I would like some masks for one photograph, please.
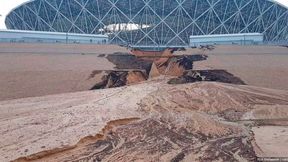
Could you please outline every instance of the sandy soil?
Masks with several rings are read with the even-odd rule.
[[[121,47],[114,45],[102,45],[90,44],[92,45],[86,44],[49,44],[43,43],[37,44],[27,43],[29,44],[23,43],[0,43],[0,53],[30,53],[28,54],[34,53],[39,54],[37,53],[58,54],[106,54],[110,54],[116,52],[127,52],[127,48]]]
[[[263,87],[288,90],[288,52],[288,48],[284,47],[268,46],[245,46],[247,47],[239,46],[217,46],[214,50],[210,51],[206,50],[205,52],[200,50],[188,50],[187,53],[203,53],[208,55],[208,60],[206,61],[196,62],[194,67],[199,70],[208,69],[224,69],[233,74],[241,78],[246,84],[251,85]]]
[[[252,161],[257,158],[252,148],[253,135],[248,125],[241,122],[242,118],[248,122],[255,123],[245,114],[254,114],[250,111],[269,106],[288,105],[288,92],[263,88],[208,82],[180,85],[167,85],[167,80],[159,79],[132,86],[110,89],[33,98],[5,101],[0,102],[0,161],[8,161],[17,159],[17,161],[65,161],[76,160],[91,161],[95,160],[110,161],[169,161],[173,160],[194,161],[210,161],[214,159],[221,161],[241,161],[245,160]],[[288,149],[286,145],[277,146],[277,141],[271,146],[267,146],[260,137],[256,141],[259,146],[268,150],[272,147],[275,152],[279,149]],[[287,133],[281,132],[283,136],[287,137]],[[279,118],[276,112],[274,118]],[[282,114],[281,118],[288,117]],[[288,109],[285,109],[286,115]]]
[[[61,44],[63,45],[49,44],[10,44],[0,43],[0,100],[4,100],[31,97],[41,96],[45,95],[88,90],[93,87],[95,83],[92,79],[88,79],[90,74],[95,70],[113,70],[114,65],[105,58],[101,57],[97,57],[101,54],[112,54],[116,51],[123,52],[128,52],[125,48],[109,45],[111,46],[89,45],[69,45]]]
[[[224,69],[244,80],[249,85],[245,86],[211,82],[200,82],[191,84],[175,85],[167,84],[169,77],[161,77],[135,85],[118,88],[43,96],[51,94],[80,91],[90,89],[99,78],[94,76],[97,70],[111,70],[115,66],[104,57],[97,57],[101,54],[111,54],[117,51],[127,53],[127,49],[115,46],[66,45],[0,44],[0,100],[5,100],[0,102],[0,161],[49,161],[53,162],[62,161],[159,161],[256,161],[256,157],[279,156],[287,156],[288,96],[288,87],[287,48],[277,47],[260,47],[220,46],[210,51],[205,51],[190,49],[184,52],[191,54],[208,54],[208,61],[196,62],[195,69]],[[140,78],[136,73],[129,76],[129,82],[133,83]],[[32,97],[23,99],[9,100],[24,97]],[[262,88],[256,86],[269,87]]]
[[[81,139],[87,136],[93,136],[101,132],[101,131],[109,121],[124,119],[136,118],[141,116],[140,112],[137,112],[137,103],[149,93],[156,90],[158,84],[148,87],[144,84],[137,87],[129,88],[126,87],[120,88],[97,91],[84,92],[43,97],[22,99],[18,100],[4,101],[0,103],[0,114],[1,126],[0,130],[1,134],[0,143],[1,143],[0,150],[0,161],[6,161],[33,154],[46,150],[52,150],[56,148],[66,148],[74,145]],[[15,128],[10,127],[14,124]]]
[[[255,127],[252,129],[256,139],[257,147],[259,148],[256,152],[259,158],[260,157],[286,157],[287,159],[288,151],[288,128],[287,126],[283,127],[279,126],[264,126],[260,127]]]
[[[97,57],[101,54],[112,54],[115,52],[130,52],[125,48],[108,45],[81,45],[77,44],[73,45],[59,44],[18,44],[0,43],[0,100],[19,99],[17,98],[34,97],[55,94],[88,90],[94,86],[95,82],[98,78],[88,78],[96,70],[112,70],[114,65],[104,57]],[[288,90],[288,69],[287,65],[288,57],[288,49],[283,47],[252,46],[248,47],[236,46],[220,46],[211,51],[207,50],[205,51],[197,49],[189,49],[184,52],[178,52],[175,54],[207,54],[209,57],[207,61],[202,61],[196,62],[194,68],[202,70],[205,69],[224,69],[242,79],[246,84],[264,87]]]

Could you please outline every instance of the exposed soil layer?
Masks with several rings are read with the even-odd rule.
[[[227,83],[234,84],[245,85],[244,81],[230,73],[224,70],[193,70],[193,60],[200,60],[206,57],[197,55],[189,57],[190,56],[185,56],[170,58],[162,64],[157,66],[155,63],[151,64],[151,62],[146,60],[138,59],[133,56],[127,56],[121,55],[123,56],[108,56],[114,58],[112,59],[116,62],[120,60],[123,61],[123,65],[118,63],[118,68],[121,67],[126,68],[126,70],[108,71],[105,71],[105,74],[100,81],[93,86],[90,90],[101,89],[119,87],[127,85],[135,84],[146,80],[150,78],[156,77],[162,75],[178,76],[177,78],[173,78],[168,81],[169,84],[182,84],[198,82],[203,81],[207,81]],[[91,75],[92,79],[96,75],[102,73],[98,71],[94,71]],[[149,65],[149,70],[145,69],[141,70],[136,68],[141,68],[141,65],[148,68]],[[123,60],[128,59],[125,61]],[[128,64],[131,63],[131,65]]]
[[[86,146],[86,150],[77,156],[83,158],[75,159],[72,153],[71,155],[62,160],[93,161],[131,161],[143,159],[145,162],[149,157],[149,161],[169,161],[174,162],[183,161],[186,157],[188,161],[190,155],[196,156],[195,160],[203,162],[212,161],[216,159],[224,161],[238,161],[242,159],[250,161],[256,161],[256,156],[253,150],[250,139],[245,136],[233,136],[225,138],[215,137],[209,137],[199,132],[192,132],[184,128],[177,129],[175,124],[167,125],[167,119],[155,119],[148,119],[118,127],[118,128],[108,133],[105,139],[97,141]],[[236,158],[241,156],[241,159]]]
[[[161,55],[160,51],[158,55],[147,55],[141,53],[141,56],[136,56],[126,53],[115,53],[111,55],[106,56],[109,61],[116,65],[117,70],[113,71],[104,71],[105,75],[103,75],[101,80],[94,85],[90,90],[101,89],[119,87],[133,84],[144,81],[150,78],[156,77],[161,75],[165,75],[181,77],[186,77],[188,81],[188,75],[186,75],[185,71],[193,69],[193,62],[198,61],[206,60],[208,56],[202,55],[172,55],[170,51],[164,51],[162,55]],[[201,72],[201,74],[205,75],[207,79],[205,81],[209,79],[212,81],[219,81],[224,78],[228,81],[225,82],[230,83],[228,82],[234,83],[234,81],[229,81],[230,78],[224,76],[225,77],[218,76],[220,73]],[[97,74],[101,74],[101,71],[93,71],[89,78],[94,78]],[[102,54],[101,57],[105,57]]]
[[[156,61],[162,58],[163,60],[163,58],[167,59],[167,61],[162,61],[161,63],[166,66],[170,63],[176,60],[177,63],[179,63],[179,66],[183,66],[185,70],[192,69],[193,67],[193,62],[198,61],[202,61],[207,59],[207,56],[203,55],[197,55],[177,56],[168,56],[165,58],[165,56],[155,56],[151,55],[139,56],[135,56],[128,53],[114,53],[113,55],[109,55],[108,54],[107,59],[114,64],[115,64],[117,70],[118,69],[138,69],[145,70],[149,73],[150,70],[152,65],[153,61]]]
[[[150,61],[137,58],[137,57],[127,53],[115,53],[112,55],[108,55],[107,58],[108,60],[114,64],[115,64],[117,70],[118,69],[137,69],[146,70],[147,74],[148,73],[151,67],[153,61]]]
[[[207,57],[203,55],[188,55],[186,56],[180,56],[168,58],[167,60],[161,61],[155,61],[155,64],[160,74],[164,75],[177,76],[183,76],[184,72],[188,70],[192,70],[193,68],[193,62],[197,61],[201,61],[206,59]]]
[[[212,81],[226,83],[236,84],[245,85],[244,81],[230,73],[225,70],[189,70],[191,71],[186,71],[183,76],[176,78],[171,79],[168,83],[171,84],[181,84],[197,82],[202,81]]]
[[[122,86],[129,85],[142,82],[143,81],[147,80],[147,76],[145,72],[141,71],[134,70],[132,71],[106,71],[101,80],[93,86],[90,90],[102,89],[109,88],[121,87]],[[99,71],[98,74],[100,74]]]

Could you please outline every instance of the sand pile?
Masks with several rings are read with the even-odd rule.
[[[158,80],[125,87],[78,93],[0,102],[0,132],[3,136],[0,140],[0,161],[8,161],[18,159],[18,161],[69,161],[73,160],[94,161],[207,161],[215,160],[224,161],[255,161],[258,154],[253,151],[254,136],[251,132],[251,127],[258,123],[253,120],[257,113],[263,120],[270,118],[267,107],[281,105],[282,109],[270,115],[283,118],[288,114],[288,109],[284,109],[288,104],[288,92],[252,87],[210,82],[203,82],[179,85],[169,85],[166,80]],[[246,114],[253,114],[251,118]]]

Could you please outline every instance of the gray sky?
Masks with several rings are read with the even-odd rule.
[[[6,28],[5,25],[4,20],[5,22],[5,17],[9,12],[11,10],[22,3],[27,2],[25,1],[30,1],[28,0],[0,0],[0,15],[3,15],[1,16],[0,17],[0,29],[4,29]],[[287,6],[288,6],[288,0],[275,0],[277,1]]]

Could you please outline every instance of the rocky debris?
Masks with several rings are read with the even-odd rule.
[[[209,81],[227,83],[234,84],[245,85],[244,81],[230,73],[224,70],[191,70],[187,71],[181,76],[177,78],[174,78],[167,82],[170,84],[181,84],[197,82],[204,81]]]

